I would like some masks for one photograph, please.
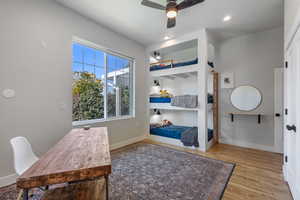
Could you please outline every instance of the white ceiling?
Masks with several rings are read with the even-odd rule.
[[[146,46],[163,40],[165,35],[175,36],[197,30],[203,27],[208,28],[209,30],[217,40],[221,40],[245,34],[257,32],[281,26],[283,25],[283,0],[207,0],[203,3],[179,12],[177,19],[177,24],[175,28],[169,29],[166,28],[166,15],[164,11],[153,9],[140,5],[141,0],[57,0],[57,1],[87,17],[109,28],[126,36],[131,39],[136,41]],[[225,15],[232,15],[232,20],[226,23],[222,22]],[[152,0],[165,5],[166,0]]]

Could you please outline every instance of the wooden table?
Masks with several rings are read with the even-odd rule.
[[[111,172],[111,160],[110,156],[107,129],[105,126],[100,128],[92,128],[88,130],[80,129],[73,129],[65,136],[51,149],[17,179],[17,186],[24,191],[23,199],[28,200],[28,189],[45,186],[54,184],[76,182],[97,179],[104,176],[106,180],[106,197],[108,200],[108,177]]]

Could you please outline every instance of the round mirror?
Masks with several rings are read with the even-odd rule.
[[[261,104],[262,100],[262,96],[260,92],[257,88],[250,86],[240,86],[236,88],[235,88],[232,93],[231,96],[231,102],[234,107],[242,111],[250,111],[254,110]]]

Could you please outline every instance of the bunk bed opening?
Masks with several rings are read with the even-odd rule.
[[[169,110],[151,109],[150,128],[150,135],[155,137],[155,138],[159,137],[163,137],[165,141],[169,141],[176,140],[184,146],[189,147],[199,147],[198,126],[197,111],[192,111],[194,112],[189,111],[175,110]],[[207,135],[208,141],[213,140],[213,129],[207,129]]]
[[[192,40],[175,45],[170,47],[164,48],[157,50],[151,52],[150,69],[150,71],[164,70],[167,69],[183,67],[194,65],[198,65],[198,40],[194,39],[196,40]]]

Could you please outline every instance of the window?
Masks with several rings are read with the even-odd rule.
[[[73,63],[72,61],[73,76],[72,92],[73,98],[73,112],[72,117],[74,123],[79,122],[88,122],[91,120],[107,120],[117,118],[117,119],[125,117],[133,116],[133,59],[106,50],[102,50],[94,45],[85,45],[81,42],[79,43],[73,42]]]

